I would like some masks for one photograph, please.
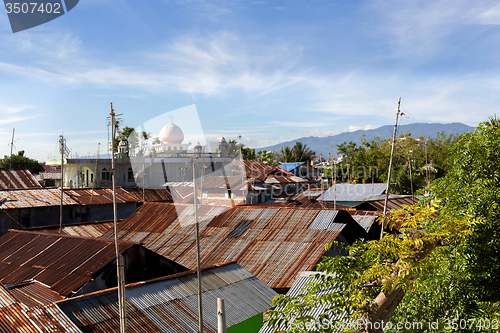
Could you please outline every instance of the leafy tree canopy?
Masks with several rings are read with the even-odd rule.
[[[412,180],[414,191],[426,187],[427,177],[430,181],[444,176],[451,166],[447,160],[448,156],[447,148],[459,139],[459,136],[447,135],[442,131],[435,139],[425,138],[413,138],[410,133],[401,133],[396,141],[395,152],[393,160],[393,170],[391,178],[391,193],[411,194]],[[356,183],[387,182],[388,170],[392,140],[377,137],[368,142],[363,136],[359,147],[355,142],[344,143],[337,145],[337,151],[344,156],[342,163],[337,170],[337,180]],[[410,169],[412,178],[410,180]]]
[[[282,147],[279,156],[279,162],[283,163],[298,162],[307,162],[312,160],[315,156],[315,152],[310,149],[307,145],[302,143],[303,142],[297,141],[293,147],[287,146]]]
[[[127,152],[127,156],[141,156],[147,153],[147,140],[151,138],[151,133],[143,131],[139,133],[134,131],[136,130],[131,127],[125,126],[115,138],[115,151],[119,150],[118,149],[119,141],[124,141],[127,145],[128,149]]]
[[[37,174],[44,171],[44,169],[41,164],[36,160],[24,156],[25,153],[23,149],[16,154],[12,154],[12,168],[20,168],[27,169],[33,174]],[[6,155],[0,161],[0,168],[10,169],[10,156]]]
[[[357,242],[346,248],[348,254],[344,256],[326,257],[318,266],[318,270],[327,274],[318,275],[318,280],[311,283],[310,288],[296,297],[278,295],[273,302],[279,307],[270,313],[269,325],[285,328],[287,332],[307,332],[303,327],[317,327],[313,332],[331,332],[338,331],[335,322],[327,327],[320,325],[317,320],[337,318],[344,310],[348,317],[341,320],[361,323],[354,328],[362,332],[378,332],[374,323],[381,322],[387,323],[391,318],[397,306],[406,293],[418,287],[420,283],[419,275],[434,271],[439,262],[441,252],[434,249],[450,246],[470,235],[469,224],[462,219],[430,218],[435,212],[435,207],[405,207],[392,213],[384,219],[389,228],[398,225],[404,237],[393,234],[387,234],[380,241]],[[311,316],[313,308],[324,308],[323,314],[318,318]],[[337,242],[335,245],[339,251],[343,248]],[[326,289],[331,291],[326,293],[319,292]],[[329,244],[327,249],[333,244]]]

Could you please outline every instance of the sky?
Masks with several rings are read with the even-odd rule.
[[[9,154],[12,132],[15,127],[14,152],[24,150],[26,155],[41,161],[58,157],[58,139],[62,132],[73,155],[95,155],[100,142],[100,153],[108,142],[107,119],[110,101],[123,119],[123,126],[137,127],[169,111],[191,106],[196,109],[206,138],[237,139],[240,134],[244,145],[257,148],[306,136],[324,136],[394,124],[395,112],[393,108],[401,96],[402,124],[418,122],[460,122],[473,126],[495,114],[500,104],[500,4],[495,1],[371,1],[275,0],[271,1],[207,0],[150,0],[146,1],[110,0],[81,0],[74,9],[54,20],[25,31],[12,33],[6,12],[0,12],[0,157]]]

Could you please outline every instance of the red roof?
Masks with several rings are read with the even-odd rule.
[[[42,187],[38,182],[35,177],[31,174],[29,170],[25,169],[11,169],[13,170],[5,169],[0,169],[0,190],[13,189],[19,189],[40,188]]]
[[[234,260],[272,288],[290,287],[299,272],[313,269],[325,252],[324,244],[334,240],[349,221],[356,223],[347,213],[338,214],[337,210],[313,209],[302,209],[283,207],[267,207],[239,206],[231,208],[203,206],[199,206],[202,265]],[[194,210],[193,205],[181,205],[150,203],[145,203],[131,216],[119,224],[121,240],[131,240],[143,243],[145,247],[192,270],[196,265],[195,241],[193,236]],[[103,236],[110,237],[111,231]]]
[[[52,290],[63,296],[68,296],[90,281],[99,270],[115,259],[115,250],[113,240],[108,239],[49,234],[28,231],[10,230],[0,238],[0,282],[17,285],[30,280],[36,280],[48,286]],[[119,247],[122,253],[135,244],[131,242],[121,242]]]

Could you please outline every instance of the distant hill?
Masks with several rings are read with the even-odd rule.
[[[394,129],[394,125],[386,125],[375,129],[367,130],[360,130],[352,132],[345,132],[337,135],[325,137],[304,137],[297,139],[262,148],[257,148],[256,151],[262,150],[275,151],[280,151],[282,146],[293,146],[295,142],[300,141],[305,144],[318,154],[322,153],[324,157],[327,157],[329,152],[333,149],[334,156],[336,153],[336,145],[345,142],[353,141],[359,144],[363,133],[368,141],[372,140],[374,137],[391,138]],[[454,134],[463,134],[474,130],[476,128],[460,123],[451,123],[447,124],[433,123],[414,123],[405,125],[398,126],[398,134],[403,133],[410,132],[413,137],[418,137],[423,136],[432,138],[436,138],[438,133],[443,132],[447,135]]]

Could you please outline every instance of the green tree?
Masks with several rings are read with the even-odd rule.
[[[495,118],[480,124],[474,132],[463,135],[459,141],[450,147],[450,158],[440,165],[450,169],[445,176],[433,182],[431,187],[434,197],[444,203],[442,209],[452,216],[465,215],[470,223],[471,236],[455,246],[446,249],[438,272],[426,276],[419,288],[405,299],[402,307],[396,314],[401,321],[410,318],[427,318],[437,320],[447,314],[454,318],[465,319],[481,318],[483,320],[497,316],[500,305],[500,215],[499,209],[500,201],[500,153],[498,149],[500,145],[500,121]],[[473,326],[467,331],[484,331],[484,328]]]
[[[287,146],[282,147],[278,158],[280,163],[299,162],[307,162],[312,160],[315,156],[315,152],[310,149],[307,145],[302,143],[303,142],[297,141],[293,147]]]
[[[242,154],[243,159],[247,160],[251,160],[256,159],[255,150],[247,147],[242,147]]]
[[[391,193],[409,194],[411,190],[410,173],[410,165],[412,173],[414,191],[426,187],[426,169],[430,169],[430,180],[444,176],[451,166],[447,161],[448,154],[447,147],[458,140],[458,136],[454,135],[447,136],[443,132],[439,133],[435,139],[423,138],[414,139],[408,131],[400,134],[395,143],[395,152],[393,160],[393,170],[391,182]],[[385,139],[377,137],[368,142],[363,135],[360,145],[351,141],[337,145],[337,150],[344,158],[339,170],[343,179],[355,183],[387,182],[388,168],[392,139]]]
[[[282,163],[287,163],[295,161],[293,159],[292,149],[289,147],[291,146],[285,146],[281,148],[279,156],[279,161]]]
[[[150,133],[144,131],[137,133],[135,129],[131,127],[125,126],[118,134],[115,139],[115,151],[117,151],[120,141],[124,141],[127,145],[127,156],[140,156],[144,155],[147,151],[147,140],[152,137]]]
[[[420,283],[419,278],[421,274],[428,274],[437,268],[442,252],[434,250],[443,247],[447,247],[460,241],[470,235],[470,224],[459,218],[451,219],[447,216],[441,215],[437,218],[430,218],[435,212],[435,207],[425,207],[407,206],[388,215],[385,220],[389,229],[398,224],[403,237],[391,233],[385,234],[382,240],[355,243],[345,248],[347,255],[324,258],[318,266],[318,270],[327,274],[318,276],[318,280],[310,284],[310,288],[296,297],[277,295],[273,302],[279,307],[270,313],[269,324],[274,326],[301,327],[300,323],[315,323],[318,319],[311,316],[311,311],[315,308],[324,308],[319,319],[338,318],[339,312],[346,311],[352,321],[361,320],[368,325],[356,327],[362,332],[380,332],[373,328],[377,322],[387,323],[407,292],[416,288]],[[316,332],[332,332],[337,331],[334,324],[327,329],[312,330]],[[344,248],[337,243],[334,245],[339,252]],[[302,329],[290,330],[286,331],[297,332],[306,332]],[[321,291],[326,289],[331,291],[326,293]],[[331,243],[326,250],[330,249]]]
[[[256,159],[266,164],[271,165],[277,165],[277,159],[275,153],[270,151],[269,152],[266,150],[262,150],[264,151],[258,151],[256,157]]]
[[[24,156],[25,152],[23,149],[16,154],[12,154],[12,168],[18,168],[27,169],[33,174],[37,174],[44,171],[44,169],[41,164],[36,160]],[[0,161],[0,168],[9,169],[11,163],[10,156],[6,155]]]
[[[298,140],[292,148],[292,152],[293,158],[295,162],[307,162],[312,160],[315,156],[315,152],[310,149],[307,145],[308,144],[304,144]]]

